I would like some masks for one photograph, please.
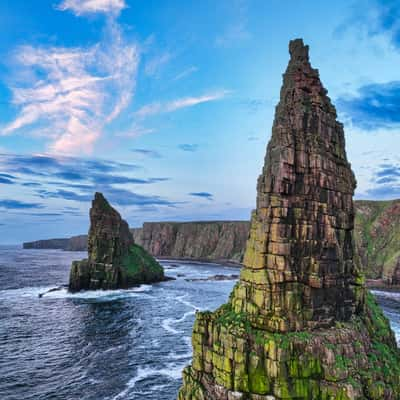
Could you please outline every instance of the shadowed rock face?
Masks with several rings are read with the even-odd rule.
[[[152,256],[139,246],[135,244],[127,223],[122,219],[120,215],[107,201],[101,193],[96,193],[90,212],[90,228],[88,238],[88,259],[73,262],[70,274],[69,291],[77,291],[87,289],[107,289],[126,288],[136,284],[160,281],[164,279],[163,269]]]
[[[88,243],[89,262],[99,263],[121,265],[123,256],[129,252],[129,247],[135,243],[127,222],[123,220],[118,212],[110,206],[110,205],[101,193],[96,193],[90,211],[90,219],[91,223],[89,232]]]
[[[371,295],[367,293],[353,256],[353,236],[354,214],[352,197],[356,183],[346,158],[343,127],[336,119],[336,112],[319,79],[318,71],[310,66],[307,47],[298,39],[289,43],[290,59],[285,75],[263,169],[257,183],[257,207],[253,214],[240,278],[227,303],[214,312],[197,313],[193,334],[193,362],[183,373],[184,383],[178,395],[178,400],[261,400],[294,399],[301,400],[400,399],[400,356],[390,325]]]

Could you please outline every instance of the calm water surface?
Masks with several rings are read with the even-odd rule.
[[[196,310],[214,309],[227,300],[235,281],[204,281],[190,282],[185,279],[204,278],[217,274],[237,274],[239,269],[213,264],[190,264],[182,262],[163,262],[167,275],[176,277],[177,280],[125,290],[87,292],[71,295],[65,290],[50,293],[39,299],[38,294],[56,286],[67,283],[71,260],[85,258],[85,253],[50,250],[24,250],[14,247],[0,247],[0,400],[128,400],[132,399],[155,400],[174,400],[181,382],[181,369],[190,362],[191,356],[190,336]],[[400,293],[375,292],[394,328],[400,337]]]

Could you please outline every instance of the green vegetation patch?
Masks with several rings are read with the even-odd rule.
[[[126,275],[127,278],[130,283],[139,282],[150,282],[162,280],[164,276],[164,271],[162,267],[153,256],[152,256],[140,246],[134,243],[130,248],[128,253],[122,260],[123,271]]]

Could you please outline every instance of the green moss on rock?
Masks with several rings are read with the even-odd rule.
[[[321,329],[284,334],[274,333],[254,328],[250,325],[245,314],[235,314],[230,304],[223,305],[214,313],[197,313],[193,336],[195,362],[185,370],[183,386],[178,397],[181,400],[216,399],[252,399],[255,394],[257,399],[335,400],[364,400],[367,392],[370,399],[400,399],[400,354],[388,321],[383,315],[372,295],[368,292],[365,314],[354,316],[352,320],[327,330]],[[219,388],[218,397],[208,397],[214,389],[215,383]],[[186,390],[194,385],[197,390],[189,395]],[[372,330],[374,326],[380,327],[377,331]]]
[[[121,271],[126,277],[127,284],[142,283],[147,283],[164,280],[164,271],[161,265],[147,252],[140,246],[136,244],[130,246],[129,251],[123,258]]]

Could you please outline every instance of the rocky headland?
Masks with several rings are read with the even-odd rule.
[[[29,242],[23,242],[23,249],[59,249],[67,251],[86,251],[87,247],[88,235],[79,235],[77,236],[73,236],[69,238],[64,238],[46,239]]]
[[[258,180],[256,209],[253,214],[240,278],[227,303],[214,312],[197,312],[192,338],[193,362],[183,372],[183,385],[178,396],[178,400],[281,400],[286,399],[309,400],[391,400],[400,399],[400,353],[387,319],[366,289],[358,260],[354,253],[354,208],[352,199],[356,182],[346,156],[343,126],[337,119],[337,114],[320,80],[318,71],[310,66],[308,48],[300,38],[289,43],[290,59],[285,74],[262,172]]]
[[[157,282],[165,279],[163,268],[147,251],[135,243],[127,223],[122,219],[120,215],[108,202],[101,193],[96,193],[90,212],[90,228],[88,236],[88,259],[73,262],[70,273],[69,290],[74,292],[86,289],[108,289],[127,288],[139,284]]]

